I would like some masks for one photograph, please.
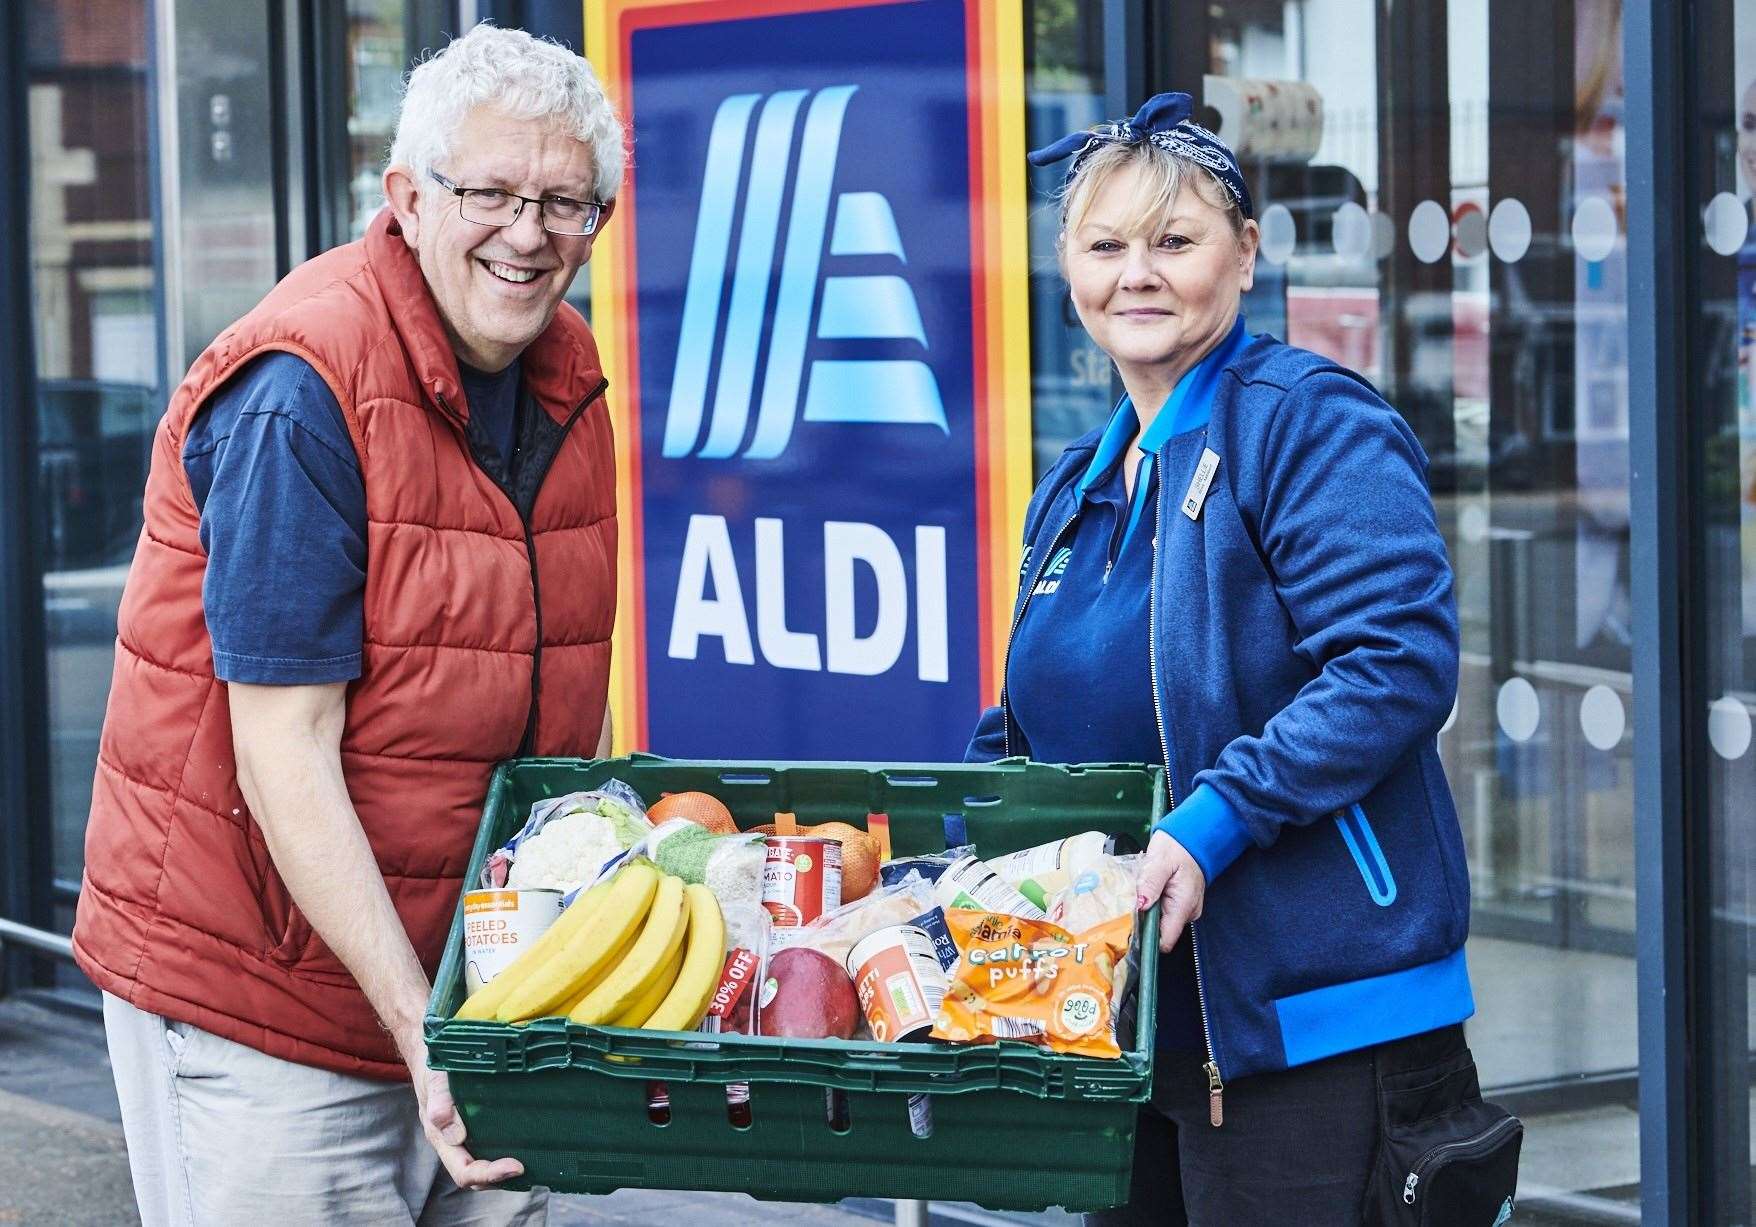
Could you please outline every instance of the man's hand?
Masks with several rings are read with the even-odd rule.
[[[450,1092],[447,1074],[427,1067],[425,1039],[417,1032],[398,1040],[398,1046],[409,1067],[425,1135],[455,1183],[464,1189],[484,1189],[522,1174],[524,1167],[516,1158],[492,1160],[475,1159],[465,1147],[466,1130]]]
[[[1159,943],[1162,952],[1170,953],[1186,926],[1201,916],[1206,884],[1203,872],[1191,854],[1178,842],[1162,830],[1156,830],[1151,837],[1139,878],[1137,908],[1143,912],[1162,898]]]

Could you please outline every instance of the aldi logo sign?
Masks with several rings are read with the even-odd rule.
[[[618,746],[689,756],[935,760],[960,757],[981,706],[994,698],[1029,470],[1022,46],[1017,6],[974,0],[736,0],[696,3],[597,0],[587,5],[588,41],[635,137],[631,181],[593,262],[593,325],[604,351],[617,415],[623,538],[615,668]]]
[[[842,126],[857,85],[837,85],[819,91],[789,90],[767,95],[737,94],[719,103],[710,133],[662,447],[664,457],[773,459],[785,450],[799,416],[802,387],[804,421],[928,424],[950,433],[932,367],[918,358],[816,358],[805,379],[805,350],[817,340],[910,340],[925,353],[928,345],[915,295],[904,274],[906,259],[892,206],[879,191],[847,191],[833,198],[834,229],[829,226]],[[895,265],[895,272],[822,274],[826,243],[829,257],[872,257],[872,266]],[[702,438],[711,372],[717,368],[710,418]],[[743,216],[736,253],[732,248],[732,219]],[[764,370],[760,393],[753,376]]]

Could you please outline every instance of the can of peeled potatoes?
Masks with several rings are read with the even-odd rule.
[[[465,990],[472,994],[504,970],[557,920],[562,911],[563,892],[546,889],[485,889],[466,892],[464,899]]]
[[[933,940],[926,930],[912,923],[881,928],[852,946],[846,964],[854,980],[859,1003],[876,1040],[900,1042],[922,1039],[930,1032],[949,984],[936,955]]]
[[[776,929],[801,927],[841,905],[842,865],[840,841],[819,837],[769,836],[766,841],[761,900]]]

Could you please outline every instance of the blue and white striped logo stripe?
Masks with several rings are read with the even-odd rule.
[[[662,450],[665,457],[733,458],[770,459],[783,454],[801,412],[808,422],[927,424],[949,433],[937,380],[926,362],[912,359],[818,359],[805,378],[805,353],[817,307],[816,336],[831,340],[877,339],[928,344],[917,300],[902,274],[820,276],[825,240],[834,256],[887,256],[906,266],[906,256],[889,202],[876,191],[845,192],[836,199],[833,233],[829,225],[832,188],[846,108],[857,87],[845,84],[821,90],[734,95],[721,102],[712,125]],[[731,229],[742,187],[743,217],[734,255]],[[805,112],[797,166],[790,159],[801,108]],[[778,248],[781,264],[772,311],[768,299]],[[723,305],[727,319],[723,337],[716,335]],[[782,214],[789,219],[783,249],[780,236]],[[755,384],[759,368],[763,373],[759,402]],[[791,208],[783,209],[790,180]]]

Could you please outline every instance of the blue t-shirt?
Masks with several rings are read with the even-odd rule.
[[[200,516],[200,537],[209,557],[202,595],[217,677],[228,682],[263,684],[319,684],[350,680],[360,675],[367,540],[365,494],[358,461],[339,403],[312,366],[291,353],[271,352],[252,360],[214,396],[189,429],[182,457]],[[460,369],[472,419],[498,456],[489,458],[504,475],[515,453],[519,363],[496,374]]]
[[[522,387],[521,364],[516,361],[499,372],[483,372],[460,362],[459,369],[471,422],[481,427],[483,434],[497,454],[486,459],[498,463],[490,464],[490,471],[504,478],[514,466],[518,427],[517,408]]]
[[[1043,569],[1014,637],[1006,681],[1009,706],[1035,760],[1055,763],[1162,762],[1148,661],[1149,594],[1153,556],[1151,510],[1157,475],[1145,473],[1146,512],[1131,532],[1126,529],[1130,509],[1122,471],[1131,458],[1118,457],[1099,481],[1085,489],[1077,518]]]
[[[1077,518],[1044,568],[1013,640],[1006,681],[1008,705],[1036,760],[1047,762],[1163,762],[1149,670],[1149,602],[1157,477],[1151,466],[1142,466],[1139,505],[1144,509],[1130,530],[1130,500],[1124,485],[1123,466],[1134,458],[1116,455],[1084,490]],[[1202,1036],[1190,945],[1186,936],[1160,964],[1157,1047],[1199,1052]]]

